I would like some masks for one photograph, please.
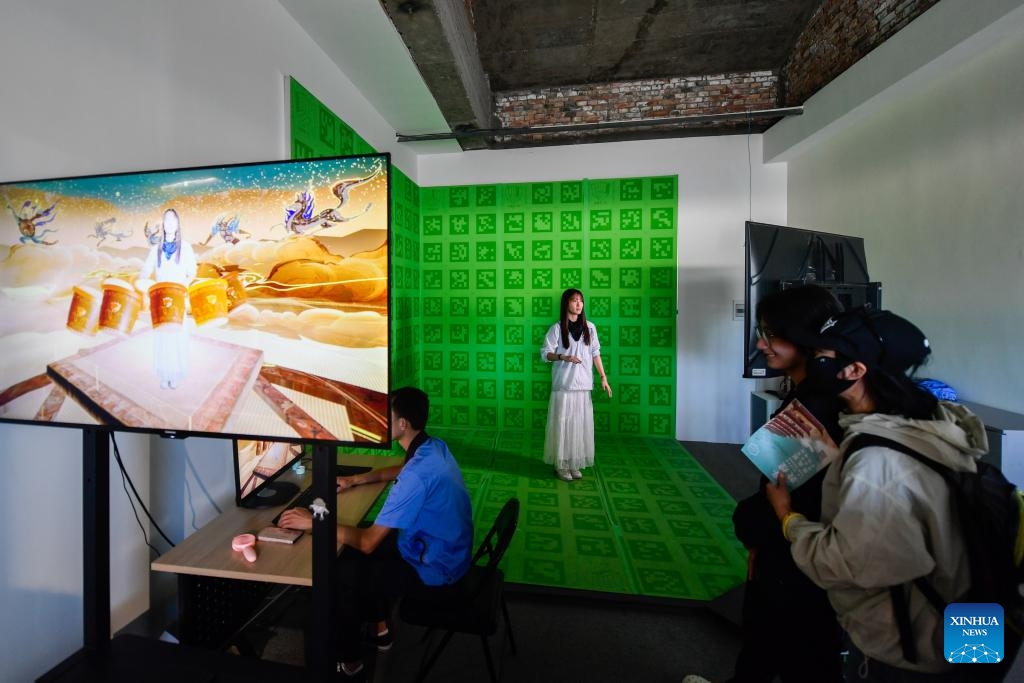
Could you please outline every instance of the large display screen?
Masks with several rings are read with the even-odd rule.
[[[389,155],[360,156],[0,183],[0,416],[2,420],[76,426],[106,425],[119,429],[175,435],[199,434],[270,440],[322,441],[383,446],[388,441],[389,293]]]

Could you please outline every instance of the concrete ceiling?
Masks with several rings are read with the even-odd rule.
[[[524,125],[497,117],[496,102],[510,95],[550,98],[553,88],[697,77],[732,72],[768,72],[780,74],[796,39],[823,0],[278,0],[400,135],[447,134],[458,141],[411,142],[417,153],[445,152],[486,147],[514,147],[751,131],[749,120],[677,126],[635,127],[572,133],[523,136],[479,135],[480,130]],[[761,131],[777,121],[779,117],[755,120],[754,130]],[[751,107],[739,105],[724,110],[741,112]],[[603,113],[601,125],[615,118]]]
[[[538,98],[552,98],[560,87],[600,86],[630,82],[748,72],[781,73],[798,36],[823,0],[380,0],[453,132],[528,125],[524,122],[496,117],[494,103],[506,95],[530,91]],[[463,148],[525,146],[732,132],[751,130],[746,121],[723,126],[721,121],[700,126],[623,127],[613,132],[596,129],[565,135],[457,137]],[[770,126],[779,117],[757,120],[758,131]],[[615,119],[613,113],[603,112],[598,117],[604,124]],[[739,113],[750,106],[716,108]],[[561,102],[551,102],[549,109],[566,111]],[[556,118],[542,123],[566,124]]]
[[[481,59],[494,91],[500,91],[549,86],[780,69],[812,11],[822,0],[563,0],[467,0],[472,12]]]

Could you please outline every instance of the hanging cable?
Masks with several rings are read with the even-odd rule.
[[[152,526],[163,538],[170,547],[175,547],[175,545],[162,530],[153,518],[149,511],[141,499],[127,471],[121,458],[114,434],[112,431],[110,436],[114,449],[115,459],[119,467],[122,477],[122,482],[123,486],[127,483],[131,488],[132,493],[150,522]],[[131,497],[128,493],[127,487],[125,491],[132,508],[140,527],[143,531],[143,535],[147,545],[155,552],[159,555],[159,551],[150,543]]]

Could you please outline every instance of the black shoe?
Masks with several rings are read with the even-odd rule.
[[[367,669],[365,665],[361,663],[359,669],[352,673],[346,672],[341,662],[338,661],[336,671],[336,681],[347,683],[367,683]]]

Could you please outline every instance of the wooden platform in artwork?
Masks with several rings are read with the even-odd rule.
[[[129,428],[220,432],[226,434],[260,434],[269,437],[380,443],[388,438],[388,394],[292,368],[265,363],[262,351],[196,335],[192,336],[188,376],[173,390],[160,388],[154,368],[152,330],[142,330],[131,336],[118,338],[47,365],[47,373],[33,376],[0,390],[0,415],[60,424],[104,424]]]
[[[83,404],[105,423],[122,427],[217,432],[222,430],[241,396],[251,390],[262,365],[263,351],[195,335],[189,338],[190,350],[186,377],[173,389],[162,388],[153,365],[154,345],[153,330],[147,330],[81,352],[47,366],[48,375],[72,397]]]

